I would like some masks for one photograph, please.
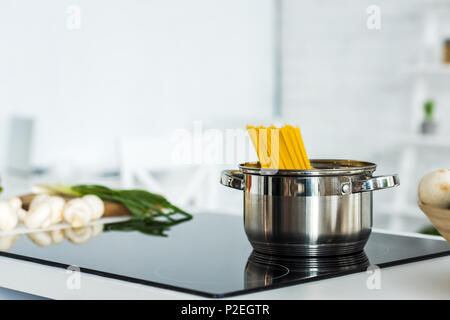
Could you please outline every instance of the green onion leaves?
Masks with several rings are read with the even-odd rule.
[[[192,215],[172,204],[164,197],[161,195],[149,192],[145,190],[119,190],[113,189],[100,185],[86,185],[86,184],[70,186],[58,184],[53,185],[38,185],[33,188],[35,193],[43,193],[55,195],[61,195],[81,197],[87,195],[95,195],[106,201],[110,201],[123,204],[133,215],[131,220],[141,220],[146,222],[148,228],[149,224],[160,226],[161,223],[166,223],[166,227],[180,222],[192,219]]]

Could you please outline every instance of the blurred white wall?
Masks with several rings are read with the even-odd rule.
[[[14,116],[35,117],[35,140],[32,161],[34,165],[59,167],[102,168],[118,167],[117,139],[124,136],[154,136],[169,135],[178,127],[192,128],[193,120],[201,120],[205,128],[243,128],[248,123],[269,125],[272,121],[274,81],[274,9],[277,2],[281,3],[282,119],[273,119],[274,124],[291,123],[300,125],[310,158],[352,158],[373,161],[380,164],[378,173],[401,173],[402,189],[378,193],[374,196],[389,206],[398,190],[407,190],[407,201],[415,207],[417,182],[424,173],[437,168],[447,167],[450,150],[450,90],[450,68],[442,68],[440,57],[442,40],[450,37],[450,2],[438,0],[380,0],[375,3],[368,0],[168,0],[82,0],[62,1],[2,0],[0,5],[0,149],[3,154],[7,146],[8,121]],[[435,99],[438,134],[423,142],[417,134],[422,114],[420,97]],[[367,8],[374,3],[381,9],[381,30],[367,29]],[[402,171],[407,165],[403,152],[405,145],[418,143],[419,147],[412,154],[416,161],[406,176]],[[80,10],[81,28],[73,30],[67,24],[73,13],[67,10],[74,7]],[[423,92],[416,92],[417,76],[425,71]],[[437,38],[437,55],[428,56],[430,47]],[[432,67],[416,72],[424,62]],[[0,166],[4,165],[5,155],[0,153]],[[236,198],[241,196],[239,192],[227,190]]]
[[[400,173],[402,184],[398,189],[374,193],[375,211],[394,212],[397,196],[403,191],[402,204],[396,209],[408,212],[418,217],[423,215],[417,207],[417,186],[421,177],[429,171],[439,168],[449,168],[450,138],[450,90],[450,66],[442,64],[443,41],[450,38],[450,1],[406,0],[353,1],[349,0],[281,0],[282,8],[282,113],[285,121],[300,124],[308,153],[311,158],[349,158],[372,161],[379,164],[378,174]],[[436,104],[437,135],[424,139],[418,134],[423,115],[423,99],[433,98]],[[367,28],[368,14],[366,10],[371,5],[377,5],[380,10],[381,26],[380,30]]]
[[[379,146],[383,141],[383,132],[400,132],[408,128],[408,107],[404,98],[406,86],[401,78],[400,69],[405,63],[414,63],[419,52],[421,37],[420,7],[417,1],[376,1],[381,9],[381,30],[369,30],[366,26],[367,15],[366,8],[373,2],[344,0],[339,1],[325,0],[283,0],[283,113],[286,119],[300,123],[307,141],[310,154],[314,157],[365,157],[372,146]]]
[[[129,0],[78,0],[64,1],[2,0],[0,6],[0,150],[5,150],[8,119],[13,115],[33,116],[35,120],[35,147],[33,151],[33,164],[47,166],[92,166],[117,167],[116,138],[125,135],[158,135],[170,133],[173,128],[191,125],[193,120],[218,119],[232,114],[247,117],[255,114],[270,115],[272,106],[273,56],[272,0],[151,0],[147,1]],[[80,10],[80,29],[67,28],[71,5]],[[0,155],[0,161],[4,161],[5,155]]]
[[[393,134],[410,133],[410,119],[413,112],[411,97],[412,71],[424,60],[427,14],[432,11],[435,15],[439,40],[438,56],[432,63],[439,64],[442,51],[441,42],[450,35],[450,1],[404,0],[393,1],[385,0],[374,1],[330,0],[282,0],[283,60],[283,114],[287,120],[301,124],[311,155],[315,157],[345,156],[360,157],[377,148],[384,148],[394,142]],[[450,98],[449,93],[450,77],[431,77],[426,95],[437,100],[436,117],[440,121],[439,134],[450,135],[450,127],[443,119],[450,119]],[[377,4],[381,11],[381,30],[369,30],[365,24],[369,16],[366,11],[371,4]]]

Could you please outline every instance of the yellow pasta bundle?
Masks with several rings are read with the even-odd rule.
[[[273,125],[269,127],[259,126],[260,127],[247,126],[247,130],[258,156],[259,161],[262,168],[281,169],[292,169],[299,170],[312,169],[310,162],[307,156],[299,127],[294,127],[290,125],[287,125],[281,128],[277,128]]]

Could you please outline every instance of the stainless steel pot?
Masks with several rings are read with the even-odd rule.
[[[372,221],[372,191],[393,187],[399,185],[399,175],[371,176],[377,167],[374,163],[349,160],[311,160],[312,170],[283,170],[261,169],[257,163],[247,163],[239,165],[239,170],[226,170],[222,172],[221,181],[223,185],[244,191],[244,225],[247,236],[255,251],[270,255],[297,256],[334,256],[354,253],[362,251],[371,233]]]

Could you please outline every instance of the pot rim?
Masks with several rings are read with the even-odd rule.
[[[240,173],[247,174],[259,175],[284,176],[333,176],[371,174],[376,170],[376,164],[371,162],[355,160],[339,159],[310,159],[310,162],[314,169],[304,170],[280,169],[261,168],[259,162],[247,162],[239,165]]]

